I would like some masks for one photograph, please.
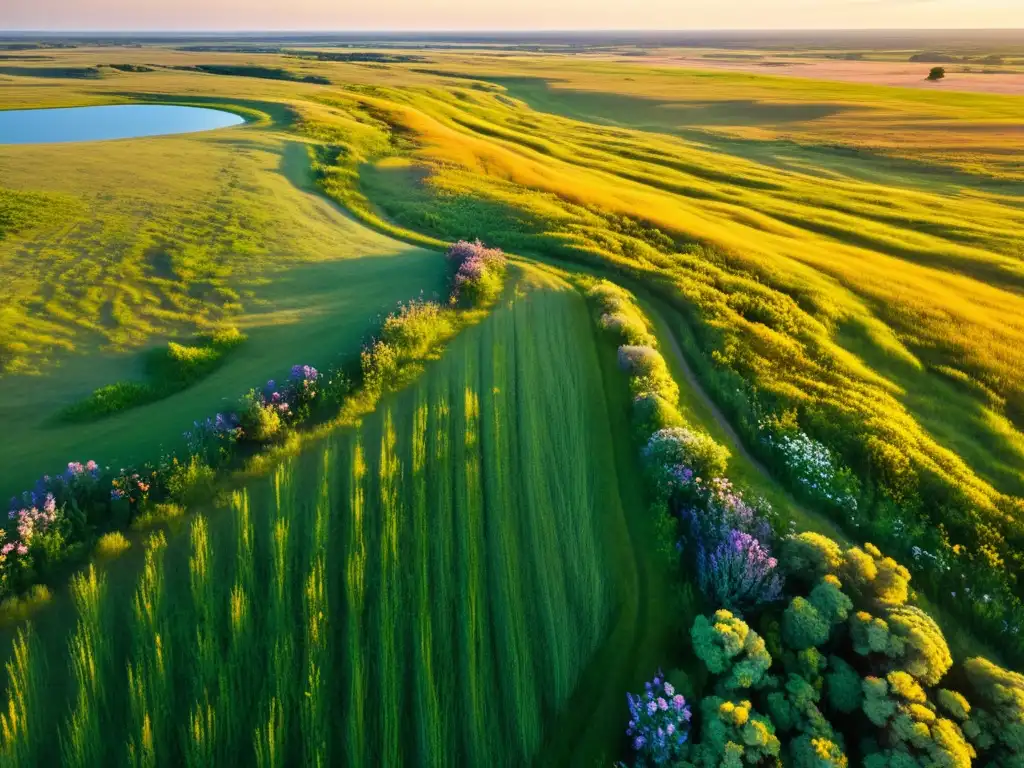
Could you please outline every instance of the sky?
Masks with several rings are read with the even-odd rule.
[[[580,30],[823,29],[1024,28],[1024,0],[0,0],[0,30],[130,30],[215,31],[326,30],[462,31],[475,30]]]

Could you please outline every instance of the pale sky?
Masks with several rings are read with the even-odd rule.
[[[355,30],[561,30],[578,29],[637,30],[737,29],[994,28],[1024,28],[1024,0],[0,0],[0,30],[171,30],[180,31],[203,30]]]

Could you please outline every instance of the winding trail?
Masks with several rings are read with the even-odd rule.
[[[654,326],[664,354],[668,360],[671,369],[699,402],[702,410],[713,423],[716,438],[723,442],[733,455],[730,464],[730,474],[734,474],[737,464],[748,481],[754,476],[761,486],[760,491],[770,490],[773,497],[779,501],[784,501],[799,528],[824,534],[843,544],[849,544],[850,540],[843,530],[831,519],[804,506],[773,477],[769,469],[749,451],[742,439],[729,420],[702,386],[686,358],[672,325],[666,318],[666,313],[672,311],[659,300],[635,286],[630,286],[638,298],[642,309]],[[713,426],[704,422],[704,428]]]

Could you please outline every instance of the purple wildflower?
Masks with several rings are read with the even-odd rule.
[[[699,585],[710,600],[730,610],[739,610],[778,600],[781,595],[782,577],[777,570],[777,562],[755,537],[741,530],[732,529],[724,539],[711,549],[699,545],[697,560]]]

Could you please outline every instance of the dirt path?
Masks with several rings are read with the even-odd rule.
[[[776,497],[784,500],[798,528],[822,533],[841,543],[849,543],[849,538],[836,523],[827,517],[804,506],[793,497],[770,472],[766,466],[750,453],[740,436],[725,415],[704,389],[688,362],[671,325],[665,317],[666,308],[656,299],[644,293],[634,290],[641,302],[642,308],[656,328],[659,339],[668,346],[661,351],[670,359],[670,368],[681,374],[685,384],[698,399],[717,427],[721,435],[726,439],[727,447],[733,454],[732,462],[743,464],[755,473],[764,485],[773,488]]]

